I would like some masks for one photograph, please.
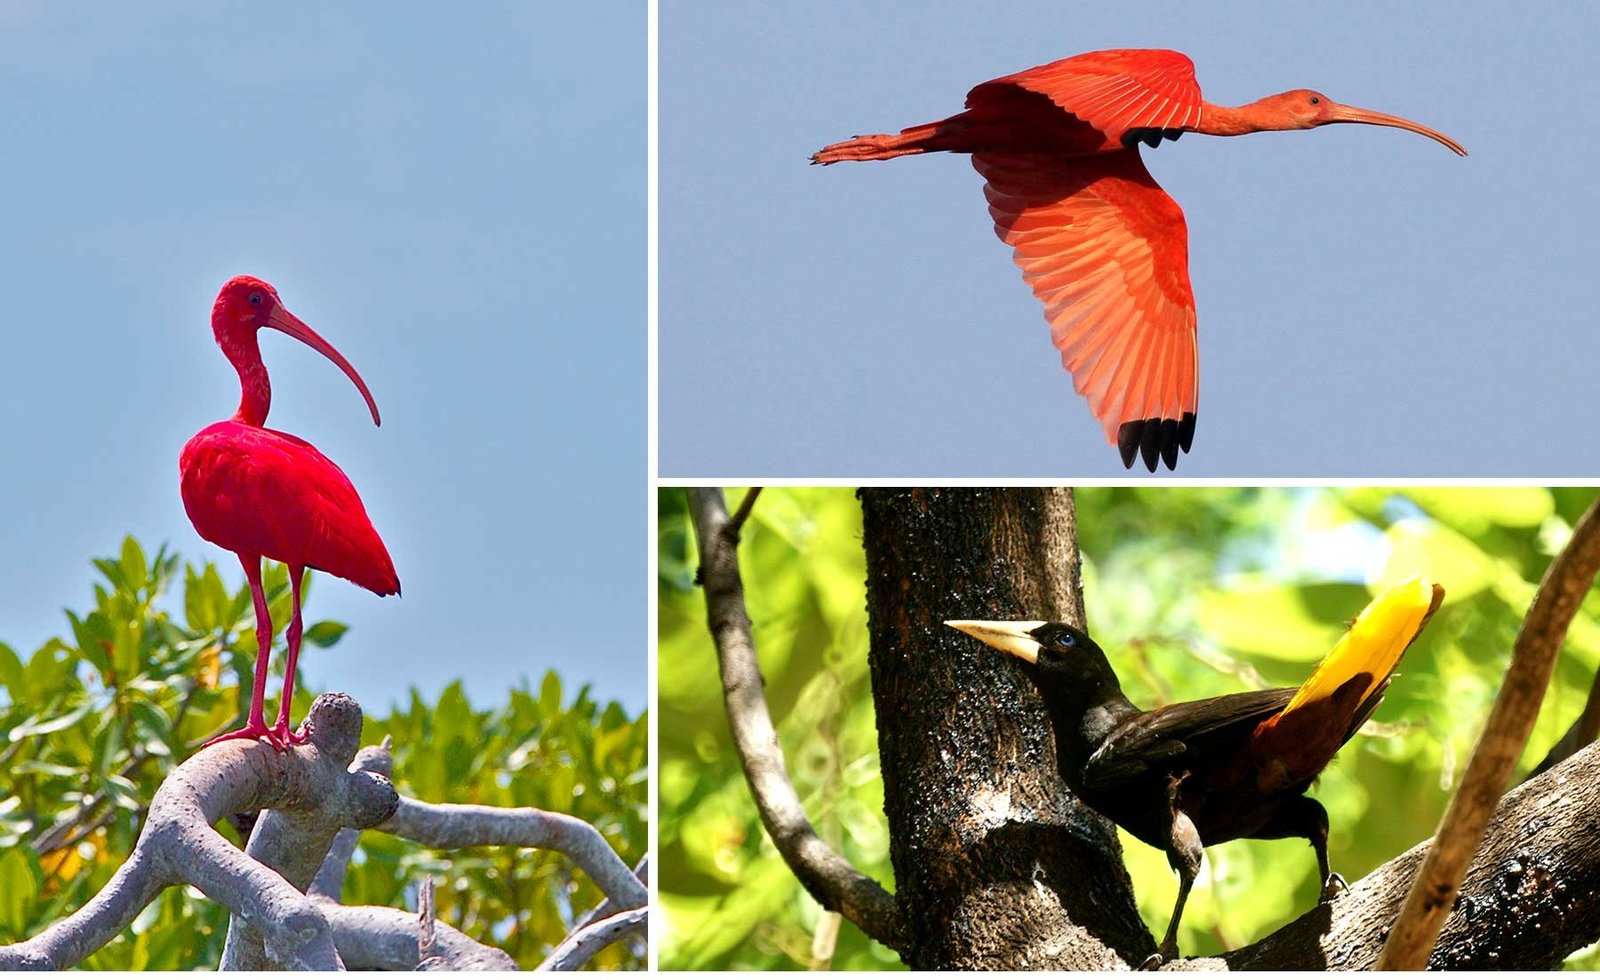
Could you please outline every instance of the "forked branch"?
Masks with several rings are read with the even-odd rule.
[[[700,579],[705,591],[709,626],[716,646],[732,736],[761,819],[777,850],[808,892],[827,909],[841,913],[870,937],[896,950],[904,948],[902,921],[894,897],[819,838],[809,820],[791,781],[765,698],[764,686],[745,603],[737,553],[739,524],[730,519],[721,490],[713,488],[691,488],[687,492],[701,558]]]

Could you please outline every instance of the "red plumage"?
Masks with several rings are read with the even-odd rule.
[[[187,442],[180,456],[181,494],[188,517],[202,538],[238,555],[250,585],[255,612],[258,653],[249,716],[244,728],[216,737],[206,744],[233,738],[266,738],[279,750],[305,740],[304,731],[291,731],[288,722],[302,631],[300,591],[304,570],[311,567],[353,582],[380,595],[399,594],[400,587],[393,563],[350,480],[335,464],[305,440],[264,426],[271,402],[270,382],[259,352],[257,333],[264,326],[287,333],[328,357],[356,383],[378,425],[380,415],[363,379],[338,351],[283,307],[273,286],[259,279],[240,275],[224,285],[213,307],[214,337],[240,376],[242,401],[233,418],[207,426]],[[287,664],[277,723],[269,729],[264,720],[264,688],[274,633],[261,581],[261,562],[264,557],[288,564],[292,593],[292,617],[286,631]]]

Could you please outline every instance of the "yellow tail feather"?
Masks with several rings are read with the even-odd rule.
[[[1388,590],[1373,599],[1357,617],[1348,631],[1295,694],[1282,713],[1287,715],[1306,703],[1332,696],[1340,686],[1358,674],[1367,673],[1371,679],[1367,688],[1354,703],[1359,705],[1388,678],[1401,656],[1442,601],[1443,588],[1416,578]]]

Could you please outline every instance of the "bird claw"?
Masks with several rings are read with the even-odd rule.
[[[276,745],[272,731],[266,728],[264,724],[252,723],[240,729],[213,737],[202,744],[200,748],[204,749],[225,741],[240,739],[258,740],[264,738]]]
[[[1149,971],[1158,970],[1169,959],[1160,951],[1149,955],[1137,968],[1140,971]]]
[[[304,724],[298,729],[291,730],[286,720],[280,720],[268,734],[269,741],[280,751],[285,751],[292,746],[304,745],[310,738],[310,734]]]
[[[236,739],[264,740],[279,752],[283,752],[294,746],[306,743],[310,738],[310,733],[304,724],[298,730],[291,730],[286,721],[281,721],[271,728],[267,728],[264,723],[251,723],[240,729],[213,737],[201,745],[201,750],[221,742]]]
[[[1348,884],[1342,876],[1335,872],[1330,874],[1324,882],[1320,898],[1320,903],[1328,903],[1340,894],[1348,890]]]

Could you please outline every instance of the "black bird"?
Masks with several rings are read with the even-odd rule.
[[[1061,622],[948,621],[949,625],[1024,661],[1024,670],[1040,692],[1052,724],[1060,775],[1079,799],[1144,842],[1165,851],[1181,882],[1167,933],[1146,968],[1177,957],[1177,927],[1206,846],[1237,839],[1306,838],[1315,850],[1326,902],[1345,886],[1342,878],[1330,872],[1327,853],[1328,817],[1322,805],[1303,794],[1340,748],[1375,711],[1400,657],[1442,602],[1443,588],[1415,579],[1375,598],[1302,686],[1232,694],[1141,711],[1124,696],[1117,677],[1101,648],[1086,633]]]

